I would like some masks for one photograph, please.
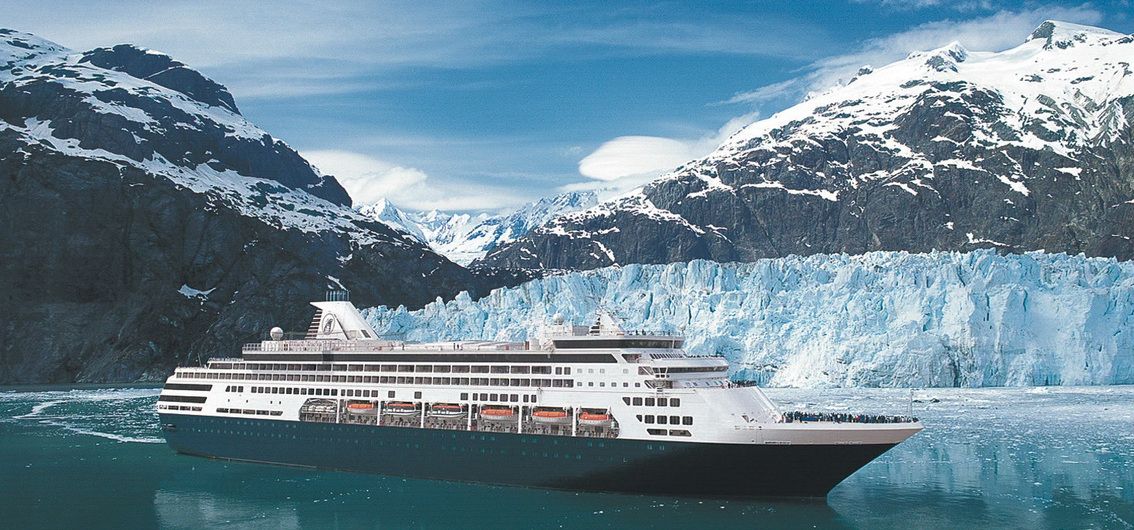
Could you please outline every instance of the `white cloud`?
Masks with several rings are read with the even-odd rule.
[[[579,174],[602,182],[602,184],[584,183],[566,186],[565,190],[588,189],[621,191],[641,184],[687,162],[707,155],[731,135],[757,119],[758,113],[753,112],[731,120],[714,133],[691,139],[672,138],[652,136],[624,136],[615,138],[606,142],[579,162]]]
[[[727,104],[748,103],[752,104],[761,103],[779,98],[796,94],[798,88],[801,83],[801,79],[790,79],[783,81],[762,86],[750,91],[741,92],[736,94],[729,99],[719,104]]]
[[[579,171],[583,176],[604,181],[611,181],[627,176],[652,173],[672,168],[695,157],[698,150],[695,142],[690,142],[667,138],[648,136],[623,136],[608,141],[579,162]]]
[[[356,204],[371,203],[383,198],[389,199],[400,207],[412,210],[493,210],[518,206],[528,201],[530,197],[518,195],[511,189],[460,182],[449,182],[432,178],[420,169],[393,164],[365,154],[342,150],[313,150],[300,153],[304,157],[325,174],[333,175],[349,193]]]

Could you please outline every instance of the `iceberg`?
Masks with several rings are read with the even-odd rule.
[[[438,300],[419,310],[379,307],[363,311],[379,334],[409,340],[535,340],[556,313],[578,324],[588,323],[600,307],[620,318],[626,327],[684,333],[690,354],[723,354],[732,364],[731,378],[784,387],[960,387],[1134,384],[1134,263],[1049,253],[999,254],[992,250],[964,252],[873,252],[857,256],[833,255],[791,256],[739,264],[698,261],[660,265],[629,265],[555,275],[494,291],[475,302],[466,292],[449,301]]]

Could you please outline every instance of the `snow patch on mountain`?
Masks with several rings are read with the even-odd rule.
[[[599,307],[615,313],[628,327],[684,332],[691,354],[724,354],[733,365],[732,378],[774,386],[824,387],[829,386],[992,386],[1134,384],[1134,263],[1059,254],[1000,255],[990,249],[967,253],[945,252],[936,253],[874,252],[858,256],[834,255],[791,256],[748,263],[687,262],[664,265],[629,265],[547,277],[497,291],[475,302],[464,294],[447,303],[435,302],[418,311],[380,307],[363,312],[379,333],[420,341],[468,339],[519,340],[538,337],[543,326],[557,313],[576,323],[587,323]]]

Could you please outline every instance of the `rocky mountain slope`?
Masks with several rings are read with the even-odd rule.
[[[1134,66],[1134,38],[1097,28],[1046,21],[1018,47],[1001,52],[972,52],[957,44],[921,53],[878,69],[863,68],[854,80],[741,130],[707,157],[690,163],[629,194],[586,211],[564,216],[493,252],[477,263],[511,267],[588,269],[618,263],[661,263],[701,258],[725,261],[833,252],[965,250],[989,246],[1010,251],[1040,250],[1134,259]]]
[[[733,379],[757,381],[766,386],[828,387],[833,386],[994,386],[1134,384],[1134,262],[1041,253],[999,255],[990,249],[966,253],[944,252],[921,254],[874,252],[856,256],[826,255],[765,259],[750,263],[718,263],[701,260],[663,265],[631,265],[551,276],[493,292],[476,301],[464,295],[414,311],[381,307],[365,311],[377,330],[418,340],[535,340],[556,313],[577,324],[589,323],[599,307],[613,312],[629,329],[658,329],[685,333],[687,350],[694,354],[722,354],[731,362]]]
[[[301,331],[313,310],[305,302],[322,298],[325,288],[349,287],[358,304],[421,304],[468,289],[477,294],[513,280],[488,273],[475,274],[436,254],[420,242],[352,210],[349,196],[333,177],[322,175],[288,146],[244,119],[226,88],[165,55],[125,45],[78,53],[31,35],[0,29],[0,315],[0,383],[161,379],[175,364],[201,356],[234,354],[241,341],[257,338],[273,324]]]
[[[476,214],[444,212],[436,210],[425,212],[405,212],[386,200],[361,206],[360,212],[417,238],[439,253],[460,264],[466,265],[499,247],[516,240],[535,228],[543,225],[564,214],[592,207],[598,203],[595,192],[569,192],[528,203],[509,213],[496,215],[485,213]]]

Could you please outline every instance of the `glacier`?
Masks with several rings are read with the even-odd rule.
[[[954,387],[1134,384],[1134,262],[1050,253],[1000,254],[990,249],[970,252],[874,252],[853,256],[837,254],[787,257],[744,263],[700,261],[662,265],[629,265],[560,274],[497,290],[475,302],[466,292],[449,301],[438,300],[417,311],[384,307],[364,309],[365,316],[382,336],[421,341],[452,340],[535,340],[556,313],[578,324],[589,323],[600,308],[617,316],[626,327],[684,333],[690,354],[723,354],[732,364],[730,378],[783,387]]]

